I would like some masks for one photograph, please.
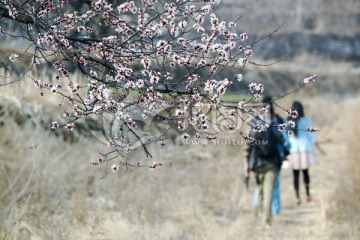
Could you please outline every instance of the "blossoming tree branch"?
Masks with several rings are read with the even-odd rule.
[[[167,131],[172,128],[181,133],[184,139],[195,138],[203,138],[210,141],[217,138],[218,131],[213,131],[217,124],[247,141],[254,141],[236,125],[232,122],[231,117],[241,118],[243,113],[249,114],[256,109],[261,113],[267,111],[267,106],[248,107],[249,102],[259,99],[264,90],[264,85],[260,83],[251,83],[243,93],[252,95],[252,99],[237,102],[225,101],[222,98],[229,88],[237,84],[242,80],[242,71],[247,64],[251,64],[252,48],[255,43],[248,43],[247,33],[236,32],[237,21],[229,22],[221,21],[212,11],[221,0],[192,1],[188,0],[165,1],[155,0],[127,1],[84,0],[80,1],[56,0],[0,0],[0,34],[14,39],[19,38],[28,44],[23,55],[32,56],[28,63],[29,71],[35,72],[48,67],[53,69],[55,76],[47,82],[33,74],[31,79],[42,95],[48,91],[60,96],[62,100],[60,105],[67,123],[54,122],[48,127],[55,131],[61,127],[71,131],[79,119],[96,115],[106,115],[116,119],[117,124],[107,124],[105,130],[110,150],[91,163],[97,165],[116,159],[124,159],[125,154],[139,148],[144,150],[149,157],[148,145],[155,143],[165,146],[167,141]],[[168,127],[159,134],[149,137],[138,127],[139,120],[156,119]],[[121,165],[156,168],[162,164],[157,162],[144,166],[141,162],[133,163],[124,160],[112,166],[113,171],[117,171]],[[4,61],[2,67],[15,64],[24,56],[17,53],[11,53]],[[71,75],[72,71],[80,71],[86,79],[87,84],[81,87]],[[232,68],[237,73],[220,79],[220,72]],[[313,76],[303,80],[298,87],[312,83],[317,76]],[[216,112],[223,117],[222,123],[218,123],[210,118]],[[261,126],[248,126],[255,131],[264,131],[268,127],[265,123]],[[288,126],[280,125],[279,130],[288,131]],[[283,109],[290,115],[297,115],[290,109]],[[227,107],[227,111],[221,111],[221,107]],[[314,127],[307,131],[318,131]]]

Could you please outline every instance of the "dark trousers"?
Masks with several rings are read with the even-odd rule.
[[[310,181],[309,170],[307,169],[302,169],[303,175],[305,186],[307,196],[310,196]],[[299,184],[300,170],[293,170],[294,182],[294,186],[297,199],[298,198],[300,198],[299,189]]]

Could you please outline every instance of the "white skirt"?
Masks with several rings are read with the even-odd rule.
[[[288,156],[289,162],[289,168],[292,169],[297,170],[308,169],[308,168],[316,163],[315,157],[313,153],[305,152],[294,152],[296,153],[292,153]]]

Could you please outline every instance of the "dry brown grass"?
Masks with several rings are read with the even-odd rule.
[[[345,110],[357,105],[349,101],[338,102],[331,98],[303,99],[307,112],[312,118],[315,125],[323,129],[319,134],[319,141],[334,154],[338,154],[349,145],[353,157],[339,159],[339,165],[328,169],[314,168],[317,174],[314,184],[314,188],[325,192],[315,192],[316,203],[297,209],[293,207],[293,195],[290,172],[283,172],[284,206],[282,218],[275,220],[274,230],[267,235],[255,228],[256,224],[250,205],[252,194],[246,190],[242,182],[242,171],[243,151],[242,146],[170,146],[163,148],[153,147],[154,159],[146,159],[142,153],[134,153],[128,157],[130,161],[159,161],[164,163],[164,167],[153,171],[146,169],[122,169],[116,174],[110,174],[104,179],[93,182],[94,179],[102,176],[104,168],[91,166],[88,162],[97,156],[97,146],[102,150],[107,149],[91,140],[80,138],[79,142],[70,145],[40,129],[33,129],[32,125],[20,127],[14,122],[7,121],[0,129],[1,160],[0,167],[0,216],[1,222],[0,239],[113,239],[298,239],[299,233],[305,239],[310,239],[320,232],[326,235],[320,239],[356,239],[359,233],[358,224],[359,178],[356,173],[359,169],[357,146],[346,142],[354,131],[343,132],[341,122],[337,120],[339,115],[347,113],[341,120],[346,119],[346,127],[355,122],[351,117],[354,112]],[[27,149],[35,141],[42,144],[35,150]],[[289,105],[295,96],[283,101],[283,105]],[[337,156],[327,156],[335,161]],[[309,221],[313,222],[312,226],[305,225]],[[323,160],[320,166],[327,166]],[[294,218],[300,222],[291,222]]]
[[[4,148],[0,155],[3,160],[0,167],[2,181],[0,185],[1,199],[1,219],[0,239],[18,239],[23,237],[37,239],[91,239],[95,236],[100,237],[104,228],[108,230],[112,228],[112,232],[104,234],[111,239],[119,239],[111,236],[119,231],[124,234],[122,239],[166,239],[170,236],[192,236],[198,239],[211,238],[212,234],[220,236],[224,229],[216,224],[215,219],[226,224],[238,213],[234,210],[239,194],[233,176],[239,176],[240,170],[225,162],[210,158],[215,157],[221,152],[221,146],[212,151],[213,155],[198,154],[199,147],[193,148],[172,148],[155,152],[155,160],[165,162],[165,167],[154,172],[138,169],[134,171],[122,169],[117,175],[112,174],[104,179],[93,182],[94,178],[102,176],[103,171],[87,164],[88,160],[95,159],[96,150],[90,148],[94,143],[87,140],[71,145],[61,142],[53,136],[47,137],[41,128],[34,131],[30,126],[19,129],[15,123],[6,123],[5,127],[0,128],[0,133],[5,137],[1,139],[1,144]],[[42,142],[36,150],[28,149],[34,139]],[[140,160],[146,162],[141,153],[132,156],[134,162]],[[194,151],[185,155],[196,157],[190,159],[184,159],[183,151]],[[203,151],[209,151],[209,147],[204,147]],[[167,163],[171,157],[171,166]],[[228,151],[235,155],[235,151]]]
[[[91,219],[86,208],[85,198],[75,204],[73,203],[69,204],[69,198],[73,196],[74,190],[80,182],[86,182],[86,174],[80,177],[76,177],[79,171],[85,173],[86,165],[75,163],[73,159],[88,158],[88,154],[71,150],[84,145],[79,143],[72,146],[62,142],[40,129],[34,129],[30,126],[20,127],[13,122],[5,122],[5,124],[0,130],[2,136],[1,140],[2,150],[0,154],[2,160],[0,167],[2,179],[0,187],[1,189],[1,226],[0,235],[2,239],[18,239],[24,235],[24,237],[29,236],[39,239],[48,236],[59,236],[56,226],[60,225],[70,227],[74,220],[85,218],[81,216],[86,216],[86,220]],[[29,146],[35,143],[40,143],[38,149],[30,150]],[[69,170],[66,168],[72,166]],[[64,221],[67,219],[72,221]]]
[[[51,108],[55,105],[62,102],[62,96],[54,94],[47,90],[44,91],[35,87],[34,83],[34,79],[39,79],[43,82],[52,83],[59,83],[64,89],[64,94],[67,90],[67,84],[63,81],[58,82],[55,79],[56,74],[53,73],[49,74],[45,67],[37,73],[31,72],[22,72],[17,75],[13,77],[9,72],[4,70],[4,68],[0,68],[0,84],[9,84],[0,87],[0,95],[11,96],[15,97],[21,101],[36,106],[42,106]],[[87,86],[86,78],[78,72],[69,74],[72,82],[77,84],[85,88],[81,88],[79,92],[80,92],[81,96],[86,96]],[[39,93],[44,92],[44,97],[41,97]],[[18,80],[13,83],[11,83],[15,80]]]
[[[346,105],[343,104],[341,122],[338,123],[340,131],[344,131],[343,139],[346,143],[346,152],[345,159],[339,159],[339,171],[342,176],[339,180],[340,182],[336,187],[333,195],[334,203],[328,207],[328,217],[332,224],[338,230],[333,233],[333,237],[337,239],[358,239],[360,232],[360,205],[358,204],[360,201],[360,151],[358,143],[359,143],[360,129],[358,122],[360,115],[359,113],[352,110],[359,106],[360,102],[359,100],[355,101],[348,101]]]

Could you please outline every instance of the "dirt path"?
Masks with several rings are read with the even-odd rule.
[[[312,168],[310,173],[311,181],[311,190],[314,201],[308,202],[305,201],[305,191],[303,182],[301,182],[301,194],[302,202],[300,206],[295,205],[295,200],[294,191],[292,183],[292,173],[290,169],[283,169],[281,173],[282,178],[281,189],[282,212],[280,216],[274,218],[272,227],[268,230],[264,230],[257,226],[256,222],[256,218],[253,213],[245,208],[251,200],[252,194],[248,194],[241,199],[243,214],[242,219],[248,219],[247,222],[241,221],[237,224],[244,224],[246,228],[242,227],[241,239],[305,239],[325,239],[323,240],[333,239],[331,231],[327,223],[326,211],[325,211],[327,204],[331,204],[331,197],[334,192],[335,188],[334,184],[340,179],[341,167],[338,162],[344,159],[346,146],[333,143],[328,143],[321,145],[327,154],[325,155],[317,155],[317,164]],[[232,240],[236,236],[229,236]]]
[[[184,215],[178,222],[174,221],[175,212],[169,213],[170,217],[157,226],[146,222],[131,224],[115,213],[101,225],[101,231],[96,231],[94,239],[120,239],[140,239],[216,239],[236,240],[240,239],[265,240],[294,240],[298,239],[305,240],[319,239],[324,240],[334,239],[331,225],[327,221],[326,210],[332,202],[332,198],[336,186],[333,184],[338,183],[344,173],[337,162],[345,157],[345,144],[333,143],[326,143],[321,146],[327,153],[327,155],[317,155],[317,163],[310,172],[313,201],[306,202],[303,182],[301,182],[301,192],[302,202],[300,206],[295,205],[295,200],[292,179],[292,173],[290,169],[283,169],[281,188],[282,212],[280,216],[274,218],[273,224],[270,229],[264,230],[257,223],[257,219],[251,206],[254,184],[252,183],[248,192],[244,192],[244,186],[240,181],[232,186],[237,190],[232,201],[227,197],[223,203],[217,201],[212,203],[206,208],[203,203],[197,202],[195,193],[188,201],[194,211],[188,212],[180,211],[179,214]],[[212,212],[218,212],[215,217]],[[221,208],[223,204],[227,206]]]

